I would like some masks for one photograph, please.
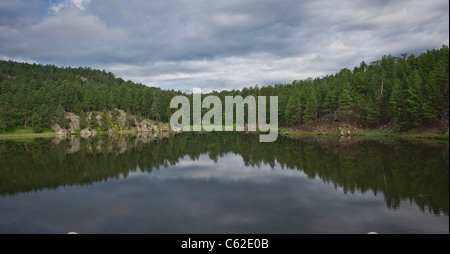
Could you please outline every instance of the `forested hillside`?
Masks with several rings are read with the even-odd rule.
[[[22,127],[35,127],[39,125],[37,129],[50,128],[50,121],[62,122],[59,118],[64,118],[64,111],[74,113],[83,117],[87,111],[109,111],[117,108],[139,117],[163,121],[170,120],[165,114],[171,98],[179,93],[172,91],[168,91],[131,82],[119,78],[115,78],[114,74],[88,68],[60,68],[53,66],[46,66],[8,61],[0,61],[0,132]]]
[[[399,57],[388,55],[377,61],[367,64],[363,62],[352,70],[348,69],[343,69],[337,74],[300,81],[295,81],[291,84],[278,84],[273,86],[244,88],[242,91],[222,92],[221,96],[230,94],[278,96],[279,110],[279,121],[282,126],[296,126],[313,122],[320,118],[328,115],[332,118],[345,122],[350,120],[367,127],[372,127],[391,122],[400,130],[406,130],[423,125],[435,125],[448,123],[449,79],[449,49],[447,45],[439,49],[427,51],[419,56],[403,54]]]
[[[363,62],[352,70],[344,69],[333,75],[300,81],[295,81],[291,84],[280,84],[262,87],[254,86],[240,90],[212,92],[224,101],[224,97],[231,95],[278,96],[279,118],[280,125],[288,127],[311,123],[325,116],[342,121],[352,121],[364,126],[372,127],[391,122],[401,131],[422,126],[448,124],[449,78],[449,49],[447,45],[439,49],[430,50],[418,56],[404,54],[399,57],[388,55],[377,61],[367,64]],[[170,99],[182,92],[162,90],[114,77],[113,73],[85,68],[63,68],[5,61],[0,61],[0,132],[39,124],[48,127],[50,122],[55,120],[62,111],[72,112],[82,115],[91,111],[108,111],[118,108],[138,117],[168,122],[174,109],[169,108]]]
[[[363,62],[352,70],[342,69],[338,74],[301,81],[295,81],[290,85],[279,84],[274,86],[245,88],[241,91],[230,92],[234,94],[249,95],[278,95],[279,109],[279,121],[281,125],[292,126],[310,123],[326,115],[331,115],[345,121],[350,119],[366,126],[374,126],[392,121],[401,131],[425,124],[438,124],[443,117],[448,122],[449,80],[449,47],[444,45],[441,49],[428,51],[419,56],[403,54],[401,57],[385,56],[380,60],[367,64]]]

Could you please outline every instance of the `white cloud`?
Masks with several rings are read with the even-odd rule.
[[[84,10],[85,9],[85,5],[86,5],[91,1],[89,0],[71,0],[71,1],[75,6],[81,10]]]
[[[60,10],[68,8],[76,8],[80,10],[80,11],[84,11],[87,5],[89,4],[90,0],[65,0],[57,4],[55,4],[50,8],[53,12],[58,13]]]
[[[279,58],[269,54],[254,54],[254,55],[239,57],[230,57],[207,60],[172,61],[152,63],[146,63],[138,65],[111,65],[108,67],[112,72],[125,78],[137,81],[148,85],[159,86],[165,89],[190,90],[193,86],[202,88],[206,91],[230,89],[234,89],[236,85],[243,87],[257,84],[262,85],[270,85],[282,82],[289,83],[295,80],[305,79],[309,77],[315,77],[327,74],[326,70],[322,69],[323,65],[321,63],[313,62],[317,56],[312,54],[301,57]]]

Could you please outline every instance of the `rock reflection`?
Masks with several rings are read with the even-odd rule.
[[[132,136],[98,136],[90,138],[76,137],[47,139],[13,140],[0,140],[0,195],[14,195],[19,193],[70,185],[86,185],[112,178],[126,177],[130,173],[138,171],[150,173],[154,170],[178,164],[181,159],[187,156],[197,164],[201,155],[207,155],[214,165],[221,157],[231,154],[242,159],[245,166],[258,167],[268,164],[272,169],[277,165],[284,169],[299,170],[311,179],[320,178],[325,184],[331,184],[347,193],[362,192],[372,192],[376,195],[380,193],[384,196],[387,207],[391,209],[398,209],[402,200],[408,200],[417,204],[422,211],[426,210],[438,214],[443,212],[448,215],[449,207],[449,169],[448,144],[431,143],[393,139],[372,140],[353,137],[303,137],[295,139],[279,138],[275,143],[260,143],[257,135],[238,133],[209,133],[203,134],[186,133],[173,136],[165,136],[148,134]]]

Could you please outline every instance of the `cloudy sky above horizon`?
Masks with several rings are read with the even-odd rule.
[[[271,85],[333,74],[343,68],[352,68],[362,61],[369,63],[387,54],[420,53],[449,44],[449,0],[443,0],[347,0],[336,1],[326,0],[280,0],[232,0],[222,1],[200,0],[171,0],[159,1],[135,0],[0,0],[0,58],[4,59],[62,66],[89,67],[113,72],[116,76],[151,86],[186,91],[198,86],[206,91],[238,89],[254,85]]]

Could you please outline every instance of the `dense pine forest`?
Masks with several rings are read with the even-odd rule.
[[[239,90],[211,92],[224,101],[224,96],[278,96],[279,122],[281,126],[292,127],[312,123],[326,116],[346,123],[350,121],[369,128],[391,123],[400,131],[408,130],[424,126],[442,126],[446,124],[443,129],[448,128],[449,76],[449,46],[443,46],[439,49],[430,50],[418,56],[403,54],[399,57],[388,55],[368,64],[363,62],[352,70],[346,68],[333,75],[298,81],[294,81],[290,84],[279,84],[261,87],[257,85]],[[166,90],[138,84],[115,77],[113,73],[87,68],[62,68],[50,65],[29,64],[10,61],[0,61],[0,133],[24,127],[31,127],[38,132],[50,127],[51,122],[64,123],[64,111],[79,114],[81,119],[86,116],[86,112],[97,111],[105,112],[120,109],[137,118],[144,118],[168,122],[174,109],[169,108],[171,98],[184,93],[180,91]]]

